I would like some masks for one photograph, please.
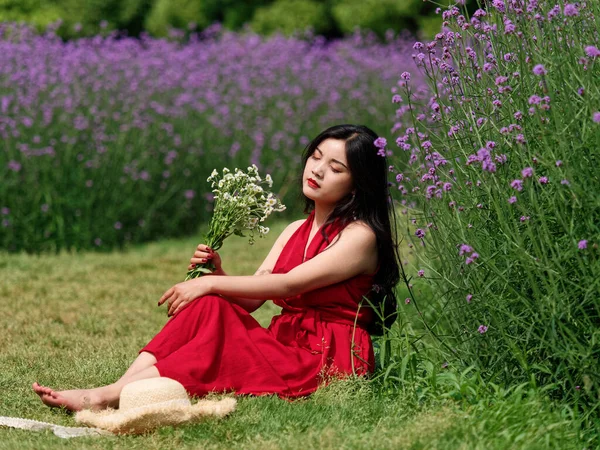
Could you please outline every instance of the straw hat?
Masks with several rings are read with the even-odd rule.
[[[235,398],[225,398],[219,401],[207,400],[201,400],[192,406],[184,387],[180,383],[169,378],[160,377],[140,380],[127,384],[121,391],[119,410],[109,409],[101,411],[83,410],[76,413],[75,420],[80,423],[99,428],[118,434],[139,434],[150,431],[160,426],[177,425],[188,422],[197,422],[208,416],[224,417],[235,409],[236,402]]]

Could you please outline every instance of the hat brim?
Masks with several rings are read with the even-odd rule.
[[[161,426],[173,426],[185,423],[192,423],[197,422],[208,416],[223,417],[233,411],[236,405],[236,399],[229,397],[218,401],[210,400],[201,400],[192,405],[184,405],[171,402],[159,403],[126,411],[109,409],[101,411],[83,410],[76,413],[75,421],[86,425],[106,430],[116,434],[140,434],[151,431]]]

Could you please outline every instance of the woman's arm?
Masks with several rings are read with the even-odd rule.
[[[308,261],[301,264],[284,274],[267,274],[259,276],[247,276],[207,277],[207,290],[212,293],[225,296],[242,297],[251,302],[256,302],[274,298],[287,298],[346,280],[369,271],[372,258],[377,258],[377,243],[375,234],[368,226],[355,223],[348,226],[341,235],[337,243]]]
[[[303,263],[286,273],[269,274],[258,276],[206,276],[179,283],[165,292],[158,302],[159,306],[168,300],[168,315],[175,315],[197,298],[210,294],[244,298],[250,308],[258,307],[267,299],[292,297],[310,291],[338,283],[369,271],[372,263],[372,258],[377,258],[377,243],[375,234],[367,225],[363,226],[351,224],[340,234],[336,244],[323,251],[310,260]]]
[[[247,311],[251,313],[260,307],[267,300],[260,301],[256,299],[242,297],[229,295],[220,295],[225,299],[240,306]],[[228,276],[226,272],[222,268],[221,270],[213,272],[212,275],[223,276]],[[260,270],[255,273],[255,276],[262,275],[266,273],[270,273],[270,270]]]

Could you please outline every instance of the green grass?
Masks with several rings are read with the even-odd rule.
[[[159,331],[166,319],[166,309],[155,305],[163,291],[184,278],[189,259],[199,241],[195,239],[163,241],[133,248],[126,253],[96,254],[92,253],[33,256],[0,254],[0,294],[2,301],[0,344],[0,415],[33,419],[69,426],[76,426],[72,416],[44,406],[30,388],[33,380],[60,389],[93,387],[113,382],[123,373],[142,347]],[[538,392],[509,391],[488,396],[470,404],[439,398],[423,397],[410,390],[383,390],[377,385],[360,379],[332,383],[309,398],[290,402],[274,397],[238,397],[238,409],[228,418],[177,428],[166,427],[144,436],[60,439],[49,432],[32,432],[0,428],[0,448],[28,449],[59,448],[248,448],[252,449],[307,448],[503,449],[508,448],[537,449],[581,449],[587,446],[567,408],[552,404]],[[252,275],[286,224],[274,222],[267,238],[250,247],[245,239],[232,236],[221,251],[225,270],[232,275]],[[266,327],[277,308],[266,303],[254,316]]]

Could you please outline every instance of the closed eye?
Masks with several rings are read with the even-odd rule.
[[[313,152],[313,155],[311,155],[311,158],[315,160],[320,160],[320,158],[317,158]],[[332,171],[335,173],[340,173],[343,171],[337,170],[332,168]]]

